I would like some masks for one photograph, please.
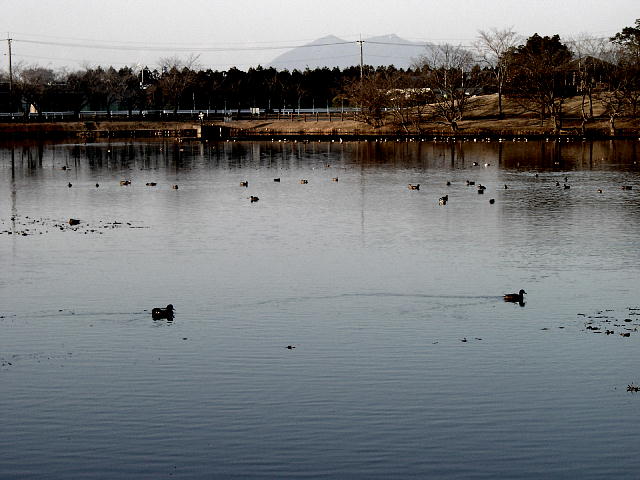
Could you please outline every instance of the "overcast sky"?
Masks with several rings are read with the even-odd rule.
[[[640,18],[640,0],[311,0],[0,0],[0,32],[13,38],[13,64],[76,68],[91,65],[129,65],[144,64],[155,67],[162,57],[198,55],[199,67],[222,70],[234,65],[242,69],[267,63],[290,47],[303,44],[327,35],[334,35],[347,40],[394,33],[408,40],[469,44],[481,29],[512,27],[525,37],[537,32],[542,35],[560,34],[562,38],[581,33],[609,37]],[[7,71],[6,40],[2,49],[2,69]]]

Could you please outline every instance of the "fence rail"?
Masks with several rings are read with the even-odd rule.
[[[338,119],[342,120],[353,119],[357,113],[357,109],[351,109],[322,111],[310,109],[284,109],[276,111],[266,111],[262,110],[258,113],[253,113],[248,110],[201,110],[180,110],[176,112],[169,110],[115,111],[109,112],[105,111],[57,112],[26,113],[22,112],[0,112],[0,123],[19,122],[59,122],[82,121],[208,121],[266,120],[331,120]]]

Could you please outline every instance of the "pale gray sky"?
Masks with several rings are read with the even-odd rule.
[[[56,68],[63,66],[73,69],[83,65],[156,65],[161,57],[198,55],[200,67],[222,70],[234,65],[242,69],[268,62],[286,50],[278,47],[299,45],[330,34],[349,40],[393,33],[409,40],[469,44],[481,29],[512,27],[525,37],[537,32],[542,35],[559,34],[564,37],[581,33],[607,37],[634,23],[640,16],[640,0],[292,0],[0,0],[0,32],[13,38],[13,63],[34,64]],[[2,46],[2,69],[7,70],[7,41]]]

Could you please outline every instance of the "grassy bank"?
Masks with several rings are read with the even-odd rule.
[[[340,137],[403,136],[454,136],[450,127],[441,121],[423,122],[418,128],[414,126],[405,128],[394,121],[391,115],[387,116],[378,128],[354,119],[352,114],[308,114],[274,115],[227,121],[204,120],[204,137],[215,138],[221,134],[223,138],[266,138],[275,136]],[[198,137],[200,126],[198,121],[117,121],[46,122],[0,123],[0,138],[121,138]],[[455,136],[518,137],[542,137],[554,135],[554,123],[548,119],[543,122],[532,113],[525,110],[515,102],[504,99],[504,118],[497,118],[497,95],[487,95],[473,98],[464,119],[459,122]],[[564,107],[564,117],[561,135],[584,136],[581,126],[582,99],[578,97],[566,100]],[[611,138],[608,118],[598,102],[594,102],[593,111],[594,119],[586,124],[586,136],[593,138]],[[631,138],[640,136],[640,121],[636,119],[617,119],[615,137]]]
[[[384,119],[382,126],[376,128],[363,122],[357,121],[350,117],[344,118],[340,114],[329,117],[325,115],[315,116],[309,114],[276,119],[240,120],[223,124],[232,128],[235,135],[242,137],[260,137],[273,135],[341,136],[374,136],[379,135],[402,136],[410,135],[441,136],[452,136],[454,133],[448,125],[439,121],[423,122],[418,129],[413,126],[405,128],[394,121],[391,114]],[[471,99],[468,110],[463,120],[458,122],[458,131],[454,135],[462,136],[515,137],[523,136],[534,137],[554,136],[555,127],[550,118],[542,122],[535,114],[528,112],[515,101],[504,99],[503,118],[498,118],[497,95],[485,95]],[[583,136],[582,127],[582,98],[576,97],[566,100],[564,107],[564,116],[561,135]],[[586,124],[586,135],[595,138],[611,138],[609,120],[599,102],[594,102],[593,111],[594,118]],[[616,124],[616,137],[636,137],[640,135],[640,122],[636,119],[617,119]]]

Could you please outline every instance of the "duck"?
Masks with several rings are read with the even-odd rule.
[[[411,190],[419,190],[420,188],[420,184],[408,184],[408,188]]]
[[[147,181],[146,186],[155,186],[158,184],[155,182],[148,182]]]
[[[517,293],[513,293],[505,294],[503,297],[505,302],[514,302],[522,303],[524,299],[523,295],[527,293],[524,291],[526,290],[522,289]]]
[[[251,203],[257,202],[259,199],[259,197],[255,196],[250,196],[249,198]]]
[[[129,180],[122,180],[118,183],[122,186],[127,186],[131,184],[131,181]]]
[[[168,304],[165,308],[157,307],[152,309],[151,313],[154,320],[158,320],[162,319],[173,320],[174,314],[174,308],[172,304]]]
[[[495,204],[495,198],[494,200],[493,198],[489,200],[490,205],[491,204]]]
[[[248,181],[242,181],[241,183],[240,181],[240,186],[243,187],[248,187]]]
[[[302,184],[308,184],[308,180],[306,179],[301,179],[299,183]]]
[[[337,177],[333,177],[332,180],[334,182],[338,182],[339,180],[339,178]]]
[[[80,224],[80,220],[78,219],[71,218],[68,220],[68,224],[72,226],[74,226]]]
[[[444,196],[439,198],[439,205],[446,205],[448,201],[448,195],[444,195]]]
[[[174,186],[173,184],[171,188],[176,190],[180,187],[176,184]]]
[[[275,182],[279,182],[282,180],[279,178],[274,178],[273,181]]]

